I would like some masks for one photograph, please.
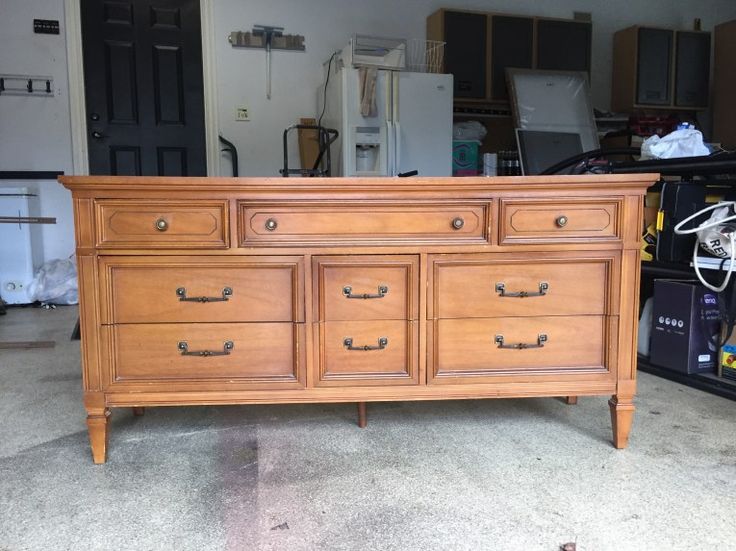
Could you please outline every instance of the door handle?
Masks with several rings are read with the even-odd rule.
[[[101,132],[97,131],[92,131],[92,133],[91,134],[94,139],[102,139],[104,136]]]

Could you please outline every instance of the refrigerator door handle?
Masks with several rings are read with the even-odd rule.
[[[388,120],[386,122],[386,135],[387,159],[386,176],[395,176],[394,139],[394,127],[392,121]]]
[[[395,169],[393,175],[397,175],[401,172],[402,168],[401,163],[401,129],[400,124],[397,120],[393,123],[394,127],[394,141],[395,157],[394,161]]]

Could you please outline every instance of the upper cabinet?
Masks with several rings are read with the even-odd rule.
[[[612,88],[612,107],[614,111],[629,112],[639,109],[706,109],[708,104],[710,65],[710,33],[698,31],[675,31],[667,29],[640,27],[631,27],[614,34],[614,54]]]
[[[587,22],[440,9],[427,18],[427,39],[445,41],[444,72],[453,74],[456,100],[464,101],[501,102],[508,101],[505,72],[507,68],[534,68],[552,70],[573,70],[590,72],[591,54],[591,23]]]

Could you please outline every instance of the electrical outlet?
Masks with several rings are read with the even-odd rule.
[[[247,107],[239,106],[241,107],[236,107],[235,121],[249,121],[249,112]]]

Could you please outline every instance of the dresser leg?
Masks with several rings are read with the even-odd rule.
[[[145,407],[133,407],[132,410],[134,416],[143,416],[145,412]]]
[[[358,402],[357,406],[358,410],[358,426],[361,428],[365,428],[367,425],[367,407],[365,402]]]
[[[109,408],[104,408],[101,413],[88,414],[87,419],[87,423],[89,436],[93,459],[94,464],[100,464],[105,463],[106,459],[107,446],[108,442],[108,427],[110,412]]]
[[[569,405],[576,405],[578,402],[578,397],[576,396],[567,396],[566,399],[566,403]]]
[[[632,424],[635,407],[631,399],[622,399],[614,395],[609,401],[611,415],[613,435],[613,444],[618,449],[622,449],[627,446],[630,429]]]

